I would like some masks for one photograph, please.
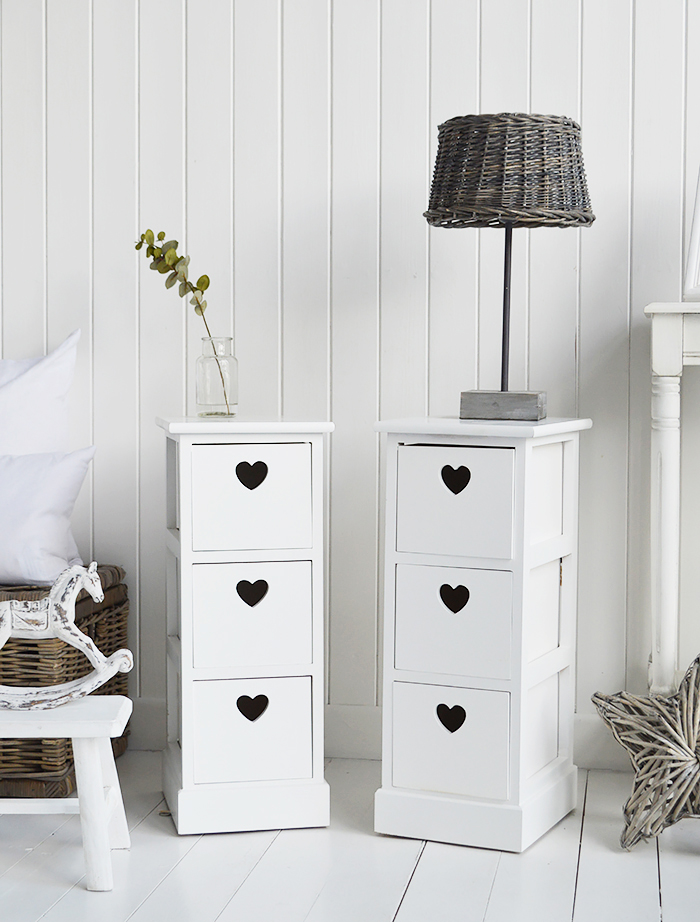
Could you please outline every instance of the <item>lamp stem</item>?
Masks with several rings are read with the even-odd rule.
[[[505,226],[504,284],[503,303],[503,316],[501,362],[501,391],[508,391],[509,347],[510,315],[511,262],[512,240],[513,223],[507,222]]]

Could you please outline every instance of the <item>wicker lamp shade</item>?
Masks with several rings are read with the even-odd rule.
[[[439,126],[439,142],[428,209],[424,214],[430,225],[444,227],[492,227],[588,226],[595,220],[590,203],[583,164],[580,126],[570,118],[553,116],[501,113],[492,115],[470,115],[453,118]]]

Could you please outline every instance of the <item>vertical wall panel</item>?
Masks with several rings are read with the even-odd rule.
[[[458,415],[460,391],[476,388],[477,364],[478,311],[477,307],[478,231],[474,229],[455,229],[434,228],[429,231],[430,257],[429,414],[434,415]],[[478,112],[479,8],[477,1],[451,0],[431,4],[431,60],[429,142],[429,168],[432,172],[437,150],[438,125],[450,118]],[[429,205],[426,197],[423,210]]]
[[[386,418],[427,413],[427,261],[428,227],[421,214],[426,207],[430,179],[428,106],[429,30],[429,0],[407,4],[401,0],[383,0],[381,30],[381,224],[380,255],[381,311],[380,416]]]
[[[46,10],[47,88],[46,134],[47,138],[47,186],[46,219],[47,259],[48,347],[53,348],[76,328],[82,329],[71,396],[72,409],[71,444],[76,448],[92,444],[92,422],[91,203],[91,161],[90,52],[91,30],[89,0],[67,0],[59,6],[49,3]],[[91,508],[92,469],[89,471],[73,512],[73,531],[83,559],[92,557]]]
[[[329,411],[328,389],[329,271],[329,85],[329,0],[297,0],[284,5],[282,32],[283,102],[282,125],[282,168],[283,198],[282,202],[283,412],[288,417],[311,414],[313,418],[326,419]]]
[[[649,302],[680,300],[683,234],[682,210],[685,194],[683,170],[684,158],[684,0],[669,0],[662,8],[651,0],[637,0],[635,9],[634,164],[634,202],[632,232],[630,363],[630,444],[635,448],[630,454],[629,556],[628,585],[628,656],[627,683],[631,691],[638,691],[646,687],[648,654],[651,648],[648,584],[637,575],[648,572],[649,548],[648,510],[649,482],[650,380],[650,322],[642,313]],[[663,111],[664,129],[659,131],[658,114]]]
[[[184,344],[185,310],[193,308],[182,303],[175,291],[164,288],[164,277],[149,269],[143,250],[139,253],[139,304],[139,539],[141,552],[139,590],[141,670],[141,697],[159,702],[164,698],[164,676],[165,608],[163,526],[165,511],[165,453],[163,432],[154,425],[156,416],[182,416],[185,411],[185,382],[194,372],[187,364]],[[180,240],[185,229],[184,184],[184,104],[183,11],[181,2],[169,3],[167,16],[158,0],[140,0],[139,41],[139,204],[136,237],[148,227]],[[159,739],[164,739],[164,726],[158,726]]]
[[[632,4],[611,4],[606,0],[586,0],[583,12],[582,114],[584,160],[596,223],[581,232],[581,286],[579,415],[593,418],[593,428],[581,435],[578,660],[578,710],[593,715],[590,695],[597,690],[612,692],[624,687],[625,675],[626,549],[629,355],[629,298],[631,154],[630,149],[631,128],[630,113],[633,75],[631,53]],[[647,516],[648,501],[642,496],[634,500]]]
[[[331,439],[331,465],[330,500],[331,508],[329,696],[331,703],[375,705],[377,569],[377,441],[371,422],[377,415],[378,282],[379,22],[378,0],[336,0],[333,6],[332,193],[331,223],[332,305],[332,419],[336,427]]]
[[[4,357],[17,359],[40,354],[46,349],[45,288],[46,281],[45,222],[45,102],[44,7],[42,0],[3,0],[0,63],[2,70],[2,91],[0,116],[2,120],[2,306],[2,344]]]
[[[576,411],[578,311],[578,255],[579,231],[569,228],[539,228],[530,232],[529,297],[529,360],[528,385],[531,390],[546,390],[549,416],[574,416]],[[566,116],[579,122],[579,4],[575,2],[562,3],[557,0],[532,0],[531,92],[531,111],[538,114]]]
[[[700,369],[688,366],[684,371],[681,390],[682,435],[681,594],[681,624],[679,650],[679,666],[684,670],[700,651],[700,620],[697,615],[700,592],[700,569],[695,565],[700,556],[700,530],[697,524],[700,520],[700,483],[697,472],[700,467]],[[700,122],[695,115],[700,106],[700,55],[695,51],[700,45],[700,4],[691,1],[687,4],[686,63],[685,87],[686,91],[685,194],[683,269],[685,273],[688,247],[700,167]]]
[[[274,417],[281,409],[281,370],[279,361],[281,345],[280,290],[280,106],[280,0],[259,0],[252,4],[244,0],[235,0],[234,14],[234,226],[236,230],[234,243],[236,342],[240,382],[240,412],[245,416]]]
[[[137,296],[138,260],[144,257],[134,251],[137,179],[136,161],[137,93],[137,1],[128,2],[129,14],[109,0],[93,0],[92,49],[93,195],[92,225],[93,237],[93,397],[95,410],[92,430],[97,451],[93,464],[94,502],[94,554],[101,563],[117,563],[125,568],[131,597],[129,642],[140,664],[138,621],[139,557],[137,468],[139,407],[138,374],[138,307]]]
[[[481,38],[481,113],[530,112],[530,0],[488,0],[482,3]],[[479,277],[479,369],[478,386],[482,389],[500,389],[504,249],[505,231],[499,227],[480,230]],[[527,340],[529,301],[528,296],[528,276],[529,230],[517,229],[513,232],[511,299],[510,371],[509,388],[515,390],[527,388],[528,345]]]
[[[185,234],[186,252],[191,256],[190,279],[194,284],[203,273],[210,277],[211,287],[204,293],[207,302],[206,317],[212,336],[227,336],[233,333],[233,274],[232,204],[233,162],[232,135],[233,102],[232,95],[232,8],[229,0],[197,0],[187,4],[187,173],[186,177],[187,211]],[[192,367],[201,351],[201,339],[207,335],[205,326],[186,296],[180,303],[188,319],[187,367]],[[188,375],[188,413],[196,415],[194,375]],[[177,300],[176,288],[171,291],[171,297]]]

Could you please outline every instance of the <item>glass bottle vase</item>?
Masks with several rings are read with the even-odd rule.
[[[236,415],[238,407],[238,363],[232,352],[232,337],[202,337],[202,355],[197,358],[196,367],[196,393],[197,415],[201,417],[232,417]]]

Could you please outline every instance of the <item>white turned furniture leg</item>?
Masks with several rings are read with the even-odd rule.
[[[97,738],[73,738],[73,747],[86,871],[86,885],[88,890],[106,891],[112,889],[113,884],[108,824],[108,808],[105,798],[104,783],[102,773],[100,747]]]
[[[654,376],[652,380],[651,478],[651,595],[652,651],[649,675],[650,693],[654,695],[670,695],[676,691],[676,677],[678,642],[680,519],[680,376]]]
[[[119,779],[115,763],[111,739],[102,737],[98,741],[101,760],[103,783],[105,788],[109,790],[108,804],[111,814],[108,827],[110,848],[115,849],[129,849],[131,844],[129,831],[121,792]]]

